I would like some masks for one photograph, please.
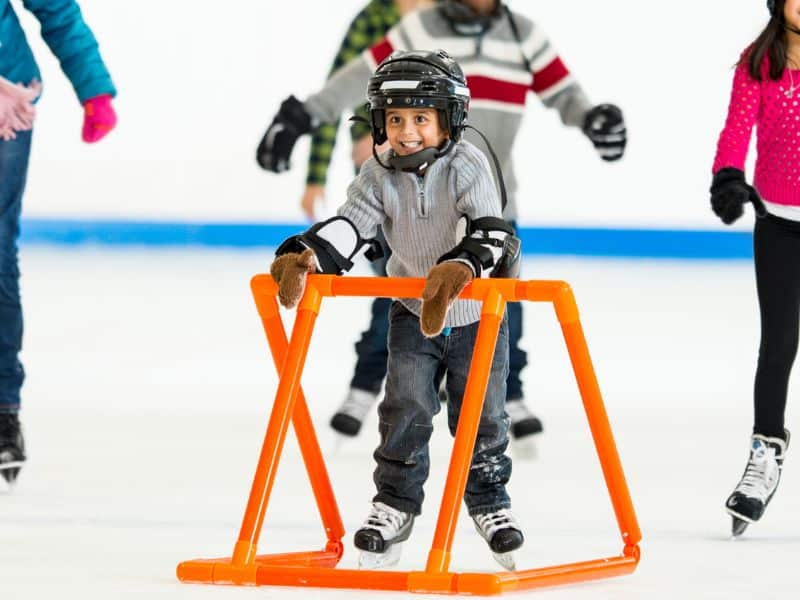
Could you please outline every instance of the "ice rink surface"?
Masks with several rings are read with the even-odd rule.
[[[13,492],[0,485],[0,599],[187,599],[308,598],[309,590],[292,588],[241,588],[181,584],[174,575],[177,563],[192,558],[229,556],[235,543],[276,386],[276,376],[249,290],[249,277],[268,268],[270,251],[76,249],[23,247],[22,255],[26,382],[22,416],[30,457]],[[739,478],[747,456],[759,323],[751,262],[665,262],[530,257],[525,262],[523,279],[564,279],[572,285],[643,534],[642,561],[633,576],[527,593],[555,599],[789,598],[797,588],[795,569],[800,550],[800,471],[790,449],[782,484],[763,521],[733,542],[723,502]],[[525,305],[525,344],[531,363],[524,373],[527,399],[545,424],[535,461],[515,460],[510,493],[527,538],[517,566],[531,568],[617,555],[622,547],[554,312],[547,305]],[[326,299],[306,366],[304,385],[348,533],[342,567],[357,564],[350,537],[365,515],[373,490],[371,453],[377,439],[374,410],[362,436],[338,448],[326,422],[346,392],[354,358],[353,343],[366,323],[368,299]],[[259,545],[260,553],[323,548],[324,537],[297,448],[290,432]],[[424,569],[451,445],[442,412],[437,418],[426,504],[399,566],[404,570]],[[452,571],[498,569],[462,511],[453,552]],[[315,590],[317,598],[375,598],[375,592]],[[797,385],[791,385],[786,425],[794,426]]]

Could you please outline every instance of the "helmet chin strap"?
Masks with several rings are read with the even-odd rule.
[[[403,155],[393,154],[388,161],[388,165],[382,162],[376,150],[377,146],[373,143],[373,156],[380,166],[388,170],[394,170],[412,173],[420,175],[436,160],[444,156],[450,152],[455,145],[449,137],[441,147],[427,147],[417,152],[407,155]]]

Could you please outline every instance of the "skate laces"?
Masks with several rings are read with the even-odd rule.
[[[779,472],[779,466],[776,456],[776,450],[760,439],[753,439],[750,457],[742,479],[737,487],[737,491],[749,497],[756,498],[765,503],[777,483]]]
[[[478,526],[486,539],[491,540],[493,536],[497,531],[508,528],[516,529],[521,532],[521,528],[513,515],[509,509],[501,509],[492,513],[480,514],[473,516],[473,520]]]
[[[525,404],[523,400],[513,400],[515,401],[506,402],[505,409],[509,417],[511,424],[513,425],[528,419],[534,418],[534,416]]]
[[[396,536],[401,528],[409,518],[409,513],[405,513],[397,510],[381,502],[374,502],[370,512],[364,522],[362,528],[374,529],[379,531],[384,540],[389,540]]]
[[[375,402],[377,398],[377,394],[351,387],[345,400],[336,413],[349,415],[359,421],[363,421],[364,417]]]

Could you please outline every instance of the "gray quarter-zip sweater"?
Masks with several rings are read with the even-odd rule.
[[[429,166],[421,179],[416,174],[386,170],[372,158],[365,162],[358,175],[348,188],[346,201],[337,213],[353,222],[362,237],[371,238],[375,236],[377,227],[381,225],[392,254],[387,265],[388,275],[395,277],[425,277],[441,256],[454,248],[459,242],[456,231],[459,218],[465,214],[471,219],[487,216],[501,217],[501,206],[488,161],[484,154],[470,143],[462,140],[446,155]],[[456,300],[451,307],[445,323],[445,327],[459,327],[480,320],[480,303],[472,300]],[[417,316],[421,311],[421,300],[401,297],[400,301]],[[391,154],[391,150],[380,157],[384,164]]]

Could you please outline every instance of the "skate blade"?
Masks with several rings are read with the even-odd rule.
[[[732,537],[735,538],[741,535],[746,530],[750,523],[749,522],[734,516],[732,519]]]
[[[508,571],[512,572],[516,570],[514,554],[513,552],[499,553],[492,552],[494,558],[498,564]]]
[[[359,569],[370,570],[375,570],[396,565],[400,559],[402,548],[402,544],[396,543],[391,545],[387,551],[382,553],[376,553],[361,550],[359,556]]]
[[[522,438],[511,438],[511,448],[513,457],[521,460],[532,461],[538,459],[538,452],[537,443],[535,439],[536,435],[529,435]]]
[[[14,463],[4,463],[0,469],[0,474],[10,486],[15,483],[21,469],[23,462],[19,461]]]

